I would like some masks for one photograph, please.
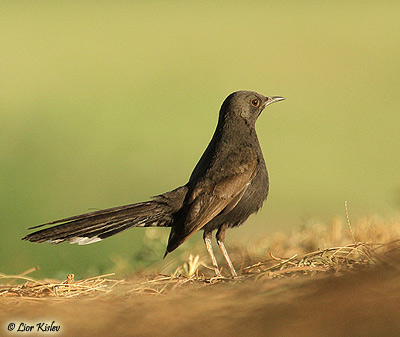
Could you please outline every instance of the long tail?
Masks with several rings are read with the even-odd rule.
[[[37,231],[26,236],[22,240],[38,243],[44,242],[59,243],[66,241],[70,243],[87,244],[94,243],[116,234],[132,227],[148,227],[152,226],[163,227],[170,227],[173,222],[173,214],[181,208],[187,190],[185,186],[156,197],[151,201],[128,205],[92,212],[50,222],[29,228],[34,229],[44,226],[58,224],[58,225]]]

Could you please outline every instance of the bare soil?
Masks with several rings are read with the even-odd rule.
[[[65,281],[27,280],[24,285],[0,280],[0,336],[18,335],[17,329],[21,323],[35,326],[42,321],[60,326],[60,332],[46,332],[45,335],[86,336],[279,336],[285,337],[320,336],[400,336],[400,242],[394,239],[396,227],[385,227],[391,232],[386,236],[375,229],[367,236],[387,239],[386,244],[357,243],[293,255],[287,254],[285,259],[274,257],[264,260],[254,260],[241,270],[239,279],[213,278],[205,274],[195,257],[182,268],[172,275],[141,274],[125,280],[113,280],[112,275],[84,280],[75,280],[70,275]],[[306,232],[291,235],[292,241],[296,236],[299,240],[287,250],[301,251],[303,241],[310,247],[311,238],[331,236],[335,241],[338,236],[318,231],[313,234]],[[43,335],[44,332],[20,332],[24,335]],[[7,330],[10,323],[16,324],[13,333]],[[356,240],[362,236],[358,230]]]
[[[319,276],[311,278],[300,278],[255,280],[246,280],[242,282],[220,282],[210,285],[189,284],[160,295],[145,293],[130,293],[137,285],[137,279],[116,287],[112,293],[100,296],[65,299],[49,298],[30,299],[26,298],[1,298],[0,303],[1,336],[11,335],[7,330],[7,325],[12,322],[18,324],[22,322],[34,324],[44,321],[49,322],[55,321],[60,327],[59,334],[73,336],[286,336],[400,336],[400,275],[398,271],[387,267],[339,276]]]

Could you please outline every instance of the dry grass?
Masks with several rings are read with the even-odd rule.
[[[63,281],[51,280],[36,280],[28,276],[35,268],[19,275],[0,275],[0,322],[5,330],[10,323],[35,325],[40,322],[53,322],[60,327],[64,334],[72,336],[194,336],[253,336],[300,337],[321,336],[328,337],[357,336],[369,337],[400,336],[400,324],[398,318],[398,304],[400,300],[400,222],[398,218],[387,223],[375,218],[361,220],[354,226],[335,220],[329,225],[313,225],[288,235],[277,234],[272,237],[260,239],[258,244],[244,246],[231,244],[229,248],[235,265],[239,267],[239,278],[213,277],[213,272],[203,261],[202,255],[192,255],[171,267],[172,272],[161,274],[151,273],[148,269],[121,280],[110,274],[79,280],[70,275]]]
[[[118,280],[111,278],[115,274],[108,274],[76,281],[73,274],[69,274],[64,281],[52,280],[36,280],[26,276],[37,269],[29,270],[19,275],[0,275],[0,296],[5,297],[40,298],[47,297],[66,298],[88,296],[97,296],[111,292],[116,288],[121,289],[123,294],[164,294],[186,285],[201,287],[218,283],[235,283],[250,280],[255,281],[273,279],[308,277],[316,275],[340,275],[347,272],[352,272],[370,269],[382,265],[389,265],[399,271],[400,239],[393,240],[394,236],[400,237],[397,220],[385,225],[374,218],[359,220],[354,233],[349,220],[347,221],[348,231],[342,229],[347,225],[334,220],[330,226],[315,225],[286,237],[285,245],[291,242],[291,246],[283,247],[281,235],[277,235],[270,244],[275,252],[286,253],[291,252],[297,249],[296,253],[286,257],[278,257],[274,253],[268,252],[268,258],[254,260],[256,255],[254,247],[242,253],[242,261],[254,261],[242,267],[238,278],[234,279],[227,277],[212,277],[212,269],[204,264],[199,255],[191,256],[172,273],[168,275],[161,274],[141,276],[136,275],[126,280]],[[333,244],[345,241],[355,241],[353,243],[305,252],[307,248],[312,248],[324,243]],[[373,242],[372,239],[387,240],[383,243]],[[13,283],[23,280],[24,284],[16,285]],[[360,237],[368,240],[359,242]],[[262,249],[259,242],[258,252]]]
[[[51,297],[66,298],[110,292],[116,285],[122,282],[121,280],[114,280],[107,278],[114,274],[109,274],[81,280],[74,280],[74,274],[68,274],[65,281],[49,280],[44,280],[40,281],[24,276],[37,269],[31,269],[19,275],[8,275],[0,274],[0,280],[9,280],[9,282],[0,286],[0,296],[7,297],[23,297],[36,298]],[[26,281],[21,285],[15,285],[11,284],[16,280],[21,280]]]

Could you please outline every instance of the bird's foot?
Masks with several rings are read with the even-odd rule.
[[[220,268],[215,267],[217,268],[214,268],[215,276],[213,276],[217,278],[221,278],[223,277],[220,270],[218,269]]]

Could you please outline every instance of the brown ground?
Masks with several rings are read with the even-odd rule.
[[[88,298],[78,298],[66,300],[48,299],[1,299],[0,306],[1,335],[8,335],[6,328],[8,323],[29,322],[33,324],[45,320],[49,322],[56,321],[64,335],[75,336],[286,336],[400,336],[400,273],[387,269],[380,269],[337,277],[333,276],[308,280],[301,279],[253,281],[231,284],[218,284],[200,287],[189,285],[164,295],[137,294]]]
[[[53,335],[78,336],[282,336],[286,337],[295,336],[400,336],[400,270],[399,245],[396,241],[381,260],[370,246],[355,246],[335,260],[342,250],[327,254],[316,254],[308,266],[304,267],[303,257],[277,263],[272,269],[271,264],[253,268],[258,273],[250,274],[240,281],[223,279],[208,283],[211,279],[202,277],[189,279],[184,277],[171,278],[165,284],[162,277],[146,277],[136,276],[126,282],[117,284],[109,293],[70,298],[49,296],[42,298],[7,296],[0,297],[0,336],[18,335],[7,331],[8,324],[24,322],[32,324],[55,321],[62,329]],[[299,268],[295,273],[283,268]],[[326,266],[326,271],[318,271],[322,266]]]

